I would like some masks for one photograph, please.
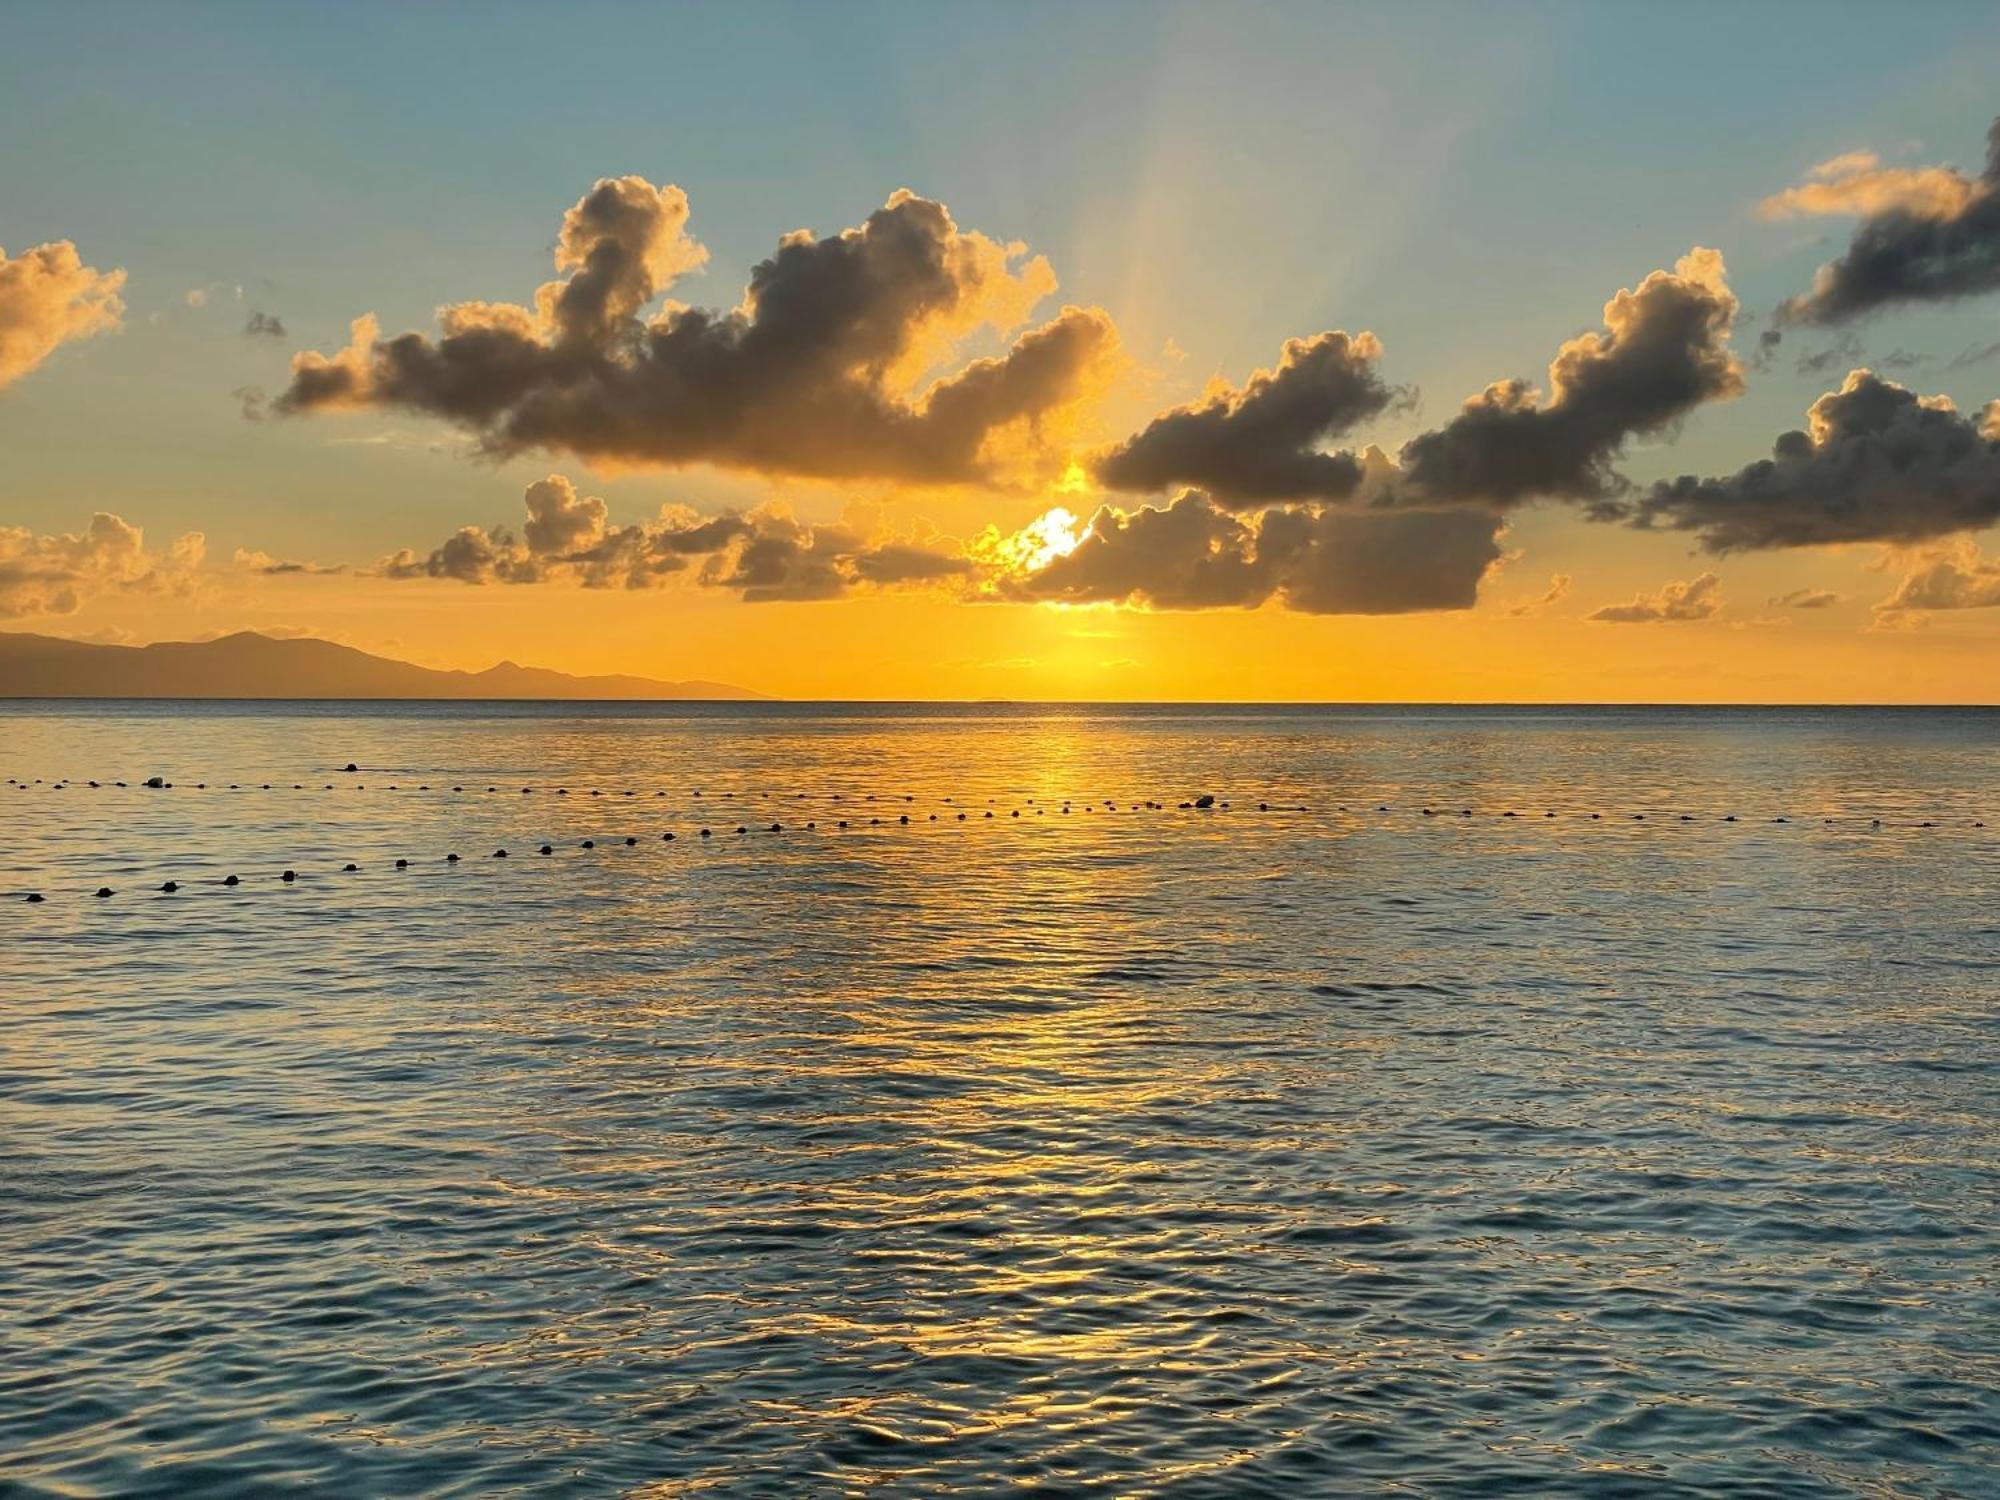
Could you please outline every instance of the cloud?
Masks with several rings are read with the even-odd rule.
[[[518,534],[506,527],[464,526],[427,554],[404,548],[381,561],[376,572],[390,579],[441,578],[477,585],[567,582],[590,588],[650,589],[683,572],[699,585],[735,589],[746,602],[832,599],[862,585],[878,587],[932,583],[971,575],[972,561],[921,539],[875,539],[852,525],[809,525],[774,507],[703,517],[685,507],[665,507],[656,522],[613,527],[603,499],[579,494],[566,476],[552,475],[529,486],[524,497],[528,517]]]
[[[232,555],[231,563],[234,568],[262,576],[336,576],[348,571],[344,565],[327,565],[310,562],[279,559],[260,550],[237,548]]]
[[[1814,168],[1807,182],[1764,201],[1765,216],[1858,215],[1862,217],[1844,253],[1818,270],[1811,292],[1788,299],[1777,312],[1780,324],[1839,324],[1902,303],[1945,302],[2000,289],[2000,118],[1988,131],[1986,164],[1978,176],[1972,178],[1951,167],[1884,168],[1872,153],[1850,153]]]
[[[1117,338],[1104,312],[1073,307],[1020,335],[1007,351],[924,381],[976,332],[1012,333],[1056,286],[1047,260],[958,227],[942,204],[899,190],[861,225],[821,239],[795,231],[753,271],[741,304],[726,313],[673,304],[648,321],[641,310],[707,253],[685,233],[689,205],[681,189],[632,176],[602,180],[565,215],[555,259],[560,278],[540,287],[533,307],[472,301],[443,308],[437,337],[411,332],[384,340],[372,316],[356,320],[350,346],[332,355],[298,354],[279,413],[392,406],[433,414],[471,430],[491,455],[552,451],[611,466],[710,464],[768,474],[961,482],[995,478],[995,445],[1005,435],[1027,435],[1083,397],[1110,366]]]
[[[1634,289],[1621,291],[1604,306],[1605,332],[1583,334],[1563,344],[1550,366],[1546,399],[1520,380],[1500,380],[1469,401],[1449,424],[1411,440],[1401,451],[1402,488],[1421,503],[1472,502],[1504,507],[1543,497],[1602,503],[1627,491],[1629,484],[1613,467],[1630,437],[1661,431],[1707,401],[1732,398],[1744,388],[1742,365],[1727,345],[1738,303],[1726,284],[1724,260],[1715,250],[1695,248],[1669,271],[1654,271]]]
[[[202,533],[185,534],[160,553],[146,549],[142,530],[111,513],[97,512],[82,534],[37,535],[26,528],[0,527],[0,618],[75,614],[92,595],[115,592],[190,591],[206,550]]]
[[[1054,539],[1035,527],[1009,538],[990,533],[972,547],[991,569],[980,596],[1002,600],[1125,604],[1173,610],[1258,606],[1275,598],[1291,609],[1311,613],[1384,614],[1472,607],[1481,581],[1502,556],[1497,540],[1505,521],[1492,513],[1466,509],[1435,511],[1344,510],[1327,507],[1274,507],[1247,516],[1234,513],[1198,491],[1186,491],[1165,507],[1100,508],[1081,535]]]
[[[1875,606],[1877,616],[1897,616],[1934,611],[1946,611],[2000,606],[2000,560],[1988,560],[1967,540],[1954,546],[1920,555],[1915,566],[1901,578],[1892,595]]]
[[[1817,610],[1830,608],[1842,602],[1842,595],[1832,591],[1807,587],[1793,590],[1785,594],[1770,598],[1768,602],[1771,607]]]
[[[1603,606],[1585,617],[1589,621],[1615,623],[1659,623],[1700,621],[1714,616],[1721,606],[1718,576],[1712,572],[1702,574],[1693,580],[1670,582],[1655,593],[1639,592],[1629,604]]]
[[[1362,463],[1351,453],[1322,451],[1321,444],[1384,410],[1397,395],[1375,373],[1382,348],[1373,334],[1333,331],[1285,343],[1276,370],[1256,372],[1245,385],[1160,414],[1144,430],[1100,456],[1094,465],[1098,482],[1117,491],[1158,491],[1177,485],[1196,485],[1222,506],[1249,506],[1283,500],[1341,500],[1352,494],[1362,478]]]
[[[1517,603],[1506,610],[1510,617],[1528,617],[1539,613],[1565,597],[1573,584],[1572,576],[1563,572],[1552,575],[1548,588],[1538,597]]]
[[[1907,544],[1982,528],[2000,518],[2000,402],[1988,406],[1977,421],[1959,413],[1944,396],[1922,397],[1863,368],[1849,373],[1840,389],[1820,396],[1809,410],[1807,430],[1786,432],[1775,441],[1773,455],[1722,478],[1687,476],[1660,483],[1624,512],[1637,525],[1695,531],[1708,552],[1873,541]]]
[[[2000,341],[1994,341],[1981,345],[1969,345],[1950,361],[1945,368],[1950,371],[1968,368],[2000,356]]]
[[[253,310],[246,322],[243,332],[246,337],[280,339],[287,337],[287,331],[281,319],[260,310]]]
[[[0,389],[36,369],[59,345],[118,328],[125,310],[119,294],[125,280],[124,270],[99,271],[83,265],[74,243],[59,240],[35,247],[11,259],[0,248]]]
[[[1859,339],[1850,332],[1843,332],[1834,344],[1816,353],[1799,355],[1795,363],[1795,371],[1802,375],[1823,375],[1832,370],[1854,367],[1865,359]]]

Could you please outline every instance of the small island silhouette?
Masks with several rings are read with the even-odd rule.
[[[423,699],[516,700],[762,700],[766,695],[728,684],[704,680],[665,681],[627,675],[581,676],[505,661],[479,672],[428,669],[316,638],[277,638],[246,631],[203,642],[162,642],[144,646],[95,644],[24,632],[0,632],[0,698]]]

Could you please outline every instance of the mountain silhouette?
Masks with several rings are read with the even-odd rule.
[[[627,675],[580,676],[504,661],[481,672],[435,670],[374,655],[336,643],[310,638],[281,639],[246,631],[203,642],[164,642],[140,647],[94,644],[22,632],[0,632],[0,698],[47,697],[78,698],[709,700],[757,700],[768,695],[712,681],[662,681]]]

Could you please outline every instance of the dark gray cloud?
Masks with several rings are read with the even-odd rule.
[[[1382,348],[1373,335],[1333,331],[1285,343],[1277,369],[1257,372],[1242,388],[1161,413],[1141,432],[1097,458],[1095,475],[1108,489],[1157,492],[1180,484],[1200,487],[1219,504],[1242,507],[1287,500],[1340,501],[1353,493],[1362,477],[1362,464],[1353,453],[1324,451],[1322,445],[1385,409],[1398,395],[1375,372]]]
[[[1471,608],[1481,580],[1502,555],[1497,539],[1505,520],[1489,512],[1459,508],[1437,511],[1346,510],[1313,506],[1276,507],[1240,515],[1196,491],[1187,491],[1164,507],[1101,508],[1076,548],[1037,566],[1005,572],[991,583],[988,597],[1012,600],[1139,604],[1158,609],[1253,608],[1275,598],[1293,610],[1315,613],[1383,614]]]
[[[1450,422],[1407,443],[1400,454],[1403,473],[1394,493],[1415,503],[1466,502],[1506,507],[1545,497],[1596,503],[1611,500],[1630,487],[1614,467],[1630,437],[1662,431],[1705,402],[1732,397],[1743,389],[1742,366],[1727,344],[1738,302],[1727,286],[1721,254],[1697,247],[1670,271],[1655,271],[1633,289],[1619,292],[1604,310],[1605,332],[1582,334],[1563,345],[1550,366],[1546,400],[1519,379],[1497,382],[1469,401]]]
[[[1694,531],[1708,552],[1854,542],[1912,543],[1990,526],[2000,516],[2000,403],[1988,407],[1978,420],[1959,413],[1942,397],[1924,398],[1867,370],[1854,370],[1838,391],[1824,394],[1809,408],[1807,430],[1785,432],[1774,444],[1773,455],[1722,478],[1687,476],[1659,483],[1623,512],[1637,525]]]
[[[2000,356],[2000,340],[1982,344],[1969,345],[1956,356],[1946,365],[1946,369],[1953,371],[1978,365]]]
[[[706,253],[686,236],[687,202],[680,190],[631,177],[603,180],[566,215],[555,261],[561,277],[540,287],[534,306],[466,302],[443,310],[437,337],[414,332],[383,339],[369,317],[356,322],[352,345],[334,355],[297,355],[289,386],[272,404],[279,413],[391,405],[439,416],[469,429],[496,456],[540,449],[618,465],[709,464],[774,474],[958,482],[992,478],[996,465],[988,444],[1001,432],[1033,433],[1036,423],[1081,397],[1108,366],[1117,339],[1103,312],[1072,307],[1024,334],[1002,355],[965,363],[925,386],[924,381],[975,331],[1011,332],[1056,285],[1046,260],[957,227],[943,205],[900,190],[860,226],[825,238],[792,233],[753,271],[741,305],[727,313],[674,305],[647,321],[641,310]]]
[[[681,508],[668,508],[656,522],[613,527],[601,498],[581,495],[565,476],[553,475],[528,487],[524,498],[528,517],[518,534],[509,527],[464,526],[426,554],[404,549],[382,560],[376,572],[391,579],[439,578],[478,585],[570,582],[589,588],[646,589],[687,571],[699,585],[736,589],[748,602],[835,599],[856,585],[887,586],[930,583],[970,575],[974,565],[963,556],[911,541],[877,542],[846,526],[806,524],[771,509],[703,517]]]
[[[245,323],[244,336],[254,338],[261,337],[275,339],[282,339],[288,336],[285,326],[279,317],[254,309]]]
[[[1629,603],[1604,606],[1586,616],[1586,620],[1607,623],[1671,623],[1700,621],[1713,617],[1721,607],[1719,576],[1711,572],[1702,574],[1692,580],[1670,582],[1654,593],[1639,592]]]
[[[1975,178],[1948,167],[1884,168],[1871,153],[1853,153],[1816,167],[1807,182],[1765,201],[1767,216],[1802,214],[1860,214],[1862,218],[1843,254],[1820,268],[1811,291],[1786,301],[1777,314],[1783,324],[1839,324],[1900,303],[1943,303],[2000,289],[2000,118],[1988,128],[1986,164]]]

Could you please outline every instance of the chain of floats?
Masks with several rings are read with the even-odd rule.
[[[791,801],[877,802],[878,794],[804,793],[781,794],[766,791],[740,794],[732,792],[714,793],[711,800],[733,801],[739,798],[778,798]],[[127,789],[134,784],[123,781],[23,781],[9,777],[4,784],[24,792],[40,786],[52,791],[78,789]],[[1100,806],[1109,812],[1121,811],[1121,805],[1112,799],[1079,804],[1065,797],[1052,804],[1060,816],[1094,813]],[[1231,810],[1232,804],[1208,793],[1175,804],[1176,810],[1208,813]],[[860,819],[836,819],[833,826],[840,831],[854,826],[911,825],[912,817],[908,812],[893,818],[869,817],[863,825]],[[213,789],[233,791],[250,790],[308,790],[304,783],[292,783],[288,789],[281,783],[215,783]],[[1417,812],[1423,818],[1446,817],[1472,818],[1478,815],[1473,808],[1446,809],[1424,805]],[[1886,825],[1883,819],[1876,817],[1865,820],[1864,826],[1875,829],[1891,826],[1931,829],[1941,826],[1934,820],[1910,821],[1899,825]],[[1169,810],[1166,803],[1141,799],[1124,802],[1122,810],[1134,812]],[[1307,812],[1307,806],[1258,802],[1255,809],[1260,812]],[[136,785],[141,789],[172,790],[177,784],[155,775]],[[538,791],[563,798],[570,795],[568,787],[540,788],[523,785],[520,795],[535,795]],[[424,782],[408,788],[394,782],[385,787],[388,792],[443,790]],[[615,795],[631,798],[641,794],[628,789],[611,795],[594,788],[577,793],[591,797]],[[1659,821],[1701,822],[1694,814],[1683,813],[1675,815],[1658,814]],[[1861,824],[1860,818],[1838,818],[1822,817],[1822,825]],[[1036,798],[1025,798],[1024,805],[1036,816],[1045,816],[1049,808],[1036,805]],[[227,888],[242,885],[241,877],[232,873],[214,882]],[[1570,814],[1577,821],[1604,821],[1605,815],[1598,812]],[[276,878],[288,885],[299,880],[298,872],[287,867]],[[534,846],[537,856],[553,856],[556,845],[544,842]],[[454,783],[449,789],[452,793],[481,792],[481,787]],[[178,891],[182,884],[170,879],[157,888],[168,895]],[[1531,818],[1535,815],[1508,810],[1496,815],[1503,819]],[[783,822],[773,822],[758,831],[776,834],[786,831]],[[96,899],[109,899],[117,893],[106,885],[93,892]],[[46,899],[40,891],[28,891],[24,898],[27,903],[41,903]],[[704,841],[715,836],[715,829],[704,825],[694,836]],[[489,857],[494,860],[510,858],[508,848],[498,846]],[[1541,812],[1537,821],[1560,819],[1563,815],[1553,810]],[[442,856],[445,864],[461,863],[461,856],[456,851]],[[1769,818],[1770,824],[1785,825],[1795,821],[1785,815]],[[1379,803],[1372,809],[1379,815],[1393,812],[1391,804]],[[595,839],[582,839],[577,847],[588,850],[598,847]],[[1648,821],[1648,813],[1640,812],[1624,815],[1631,821]],[[738,824],[733,831],[738,836],[754,832],[748,824]],[[955,821],[969,821],[972,812],[955,809]],[[351,861],[343,866],[341,873],[358,873],[361,867]],[[625,836],[622,841],[625,847],[636,847],[641,841],[635,836]],[[1734,814],[1724,815],[1717,821],[1733,824],[1743,821]],[[409,858],[394,859],[394,869],[410,868]],[[671,831],[659,835],[662,843],[675,842],[677,834]],[[807,831],[818,830],[817,819],[800,824]],[[982,819],[996,819],[996,814],[989,805],[982,813]],[[187,784],[198,790],[212,789],[209,782]],[[1967,827],[1984,830],[1983,820],[1971,820]],[[1022,817],[1022,808],[1013,808],[1008,814],[1013,820]],[[345,774],[356,774],[359,768],[351,763],[342,769]],[[496,783],[482,788],[488,794],[502,791]],[[366,791],[366,783],[348,783],[352,790]],[[1350,808],[1343,803],[1334,809],[1338,814],[1349,814]],[[336,783],[325,783],[319,788],[325,791],[336,790]],[[903,794],[901,801],[913,804],[915,795]],[[940,822],[940,814],[930,813],[926,821]],[[703,799],[703,791],[694,789],[693,798]],[[665,798],[666,791],[655,791],[655,798]],[[885,795],[878,800],[892,802],[897,799]],[[950,805],[955,799],[946,796],[942,801]]]

